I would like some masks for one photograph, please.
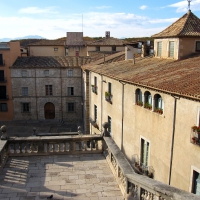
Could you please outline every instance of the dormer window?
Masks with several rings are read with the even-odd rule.
[[[160,57],[161,57],[162,53],[162,42],[158,42],[157,45],[157,56]]]
[[[174,41],[170,41],[169,44],[169,56],[170,58],[174,58]]]
[[[196,44],[196,51],[199,52],[200,52],[200,41],[197,41]]]

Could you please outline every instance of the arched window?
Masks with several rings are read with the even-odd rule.
[[[138,88],[136,91],[136,105],[143,106],[143,100],[142,95],[142,91]]]
[[[155,107],[154,111],[160,114],[163,114],[163,101],[161,95],[157,94],[154,96],[155,103]]]
[[[152,108],[152,97],[150,92],[148,91],[147,90],[144,94],[144,98],[145,102],[144,103],[144,107],[151,110]]]

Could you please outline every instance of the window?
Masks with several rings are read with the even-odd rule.
[[[44,72],[44,76],[47,77],[49,77],[49,70],[45,70]]]
[[[68,76],[73,76],[73,70],[71,69],[69,70],[68,71]]]
[[[4,70],[0,70],[0,81],[5,81],[4,72]]]
[[[143,106],[143,104],[142,91],[139,89],[137,89],[136,92],[136,104],[140,106]]]
[[[24,112],[30,112],[30,103],[21,103],[21,111]]]
[[[6,90],[6,86],[0,86],[0,99],[7,99]]]
[[[111,136],[112,126],[111,124],[112,120],[110,116],[109,115],[108,118],[108,125],[109,123],[108,131],[110,134]]]
[[[98,77],[94,76],[94,86],[98,87],[97,86],[97,78]]]
[[[97,119],[97,107],[98,106],[94,105],[94,120],[96,123]]]
[[[112,93],[112,85],[109,81],[108,83],[108,91],[111,95]]]
[[[96,51],[100,51],[100,46],[97,46],[96,49]]]
[[[67,103],[68,112],[74,112],[75,110],[75,103]]]
[[[22,96],[28,96],[28,87],[22,87]]]
[[[116,51],[116,46],[113,46],[112,49],[112,51]]]
[[[3,54],[0,54],[0,65],[4,65],[3,58]]]
[[[8,111],[7,103],[1,103],[0,106],[1,112],[5,112]]]
[[[161,57],[162,53],[162,42],[158,42],[157,45],[157,56],[160,57]]]
[[[22,70],[22,77],[26,77],[27,75],[27,71],[26,70]]]
[[[200,51],[200,41],[197,41],[196,44],[196,51]]]
[[[58,48],[54,48],[54,51],[58,51]]]
[[[195,195],[200,195],[200,174],[196,171],[194,169],[193,174],[193,186],[192,193],[197,194]]]
[[[53,93],[52,89],[52,85],[45,85],[45,91],[46,95],[52,95]]]
[[[144,107],[151,110],[152,108],[152,97],[150,92],[148,91],[147,90],[144,94],[144,98],[145,102]]]
[[[164,113],[163,112],[163,102],[162,97],[158,94],[157,93],[154,97],[155,103],[155,107],[154,111],[160,114]]]
[[[174,41],[170,41],[172,42],[169,42],[169,56],[170,58],[174,58]]]
[[[74,87],[68,87],[68,94],[69,96],[73,96],[74,94]]]
[[[144,166],[148,166],[149,151],[149,142],[145,141],[147,140],[141,139],[141,161]]]
[[[65,50],[65,55],[68,56],[68,52],[69,52],[67,47]]]
[[[75,56],[78,57],[79,55],[79,51],[76,51]]]

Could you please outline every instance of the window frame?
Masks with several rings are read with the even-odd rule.
[[[74,96],[74,87],[67,87],[68,92],[67,90],[68,93],[68,96]]]
[[[157,57],[161,57],[162,55],[162,41],[158,41],[160,42],[157,42]]]
[[[68,69],[68,71],[67,75],[70,77],[74,76],[73,75],[73,69]]]
[[[45,95],[48,96],[52,96],[53,94],[53,86],[51,85],[45,85]]]
[[[99,52],[100,52],[100,46],[96,46],[96,51]]]
[[[140,162],[145,166],[149,166],[150,158],[149,159],[150,155],[150,142],[146,139],[142,137],[140,139]],[[145,153],[144,151],[145,149]]]
[[[112,46],[112,51],[115,52],[116,52],[116,46]]]
[[[30,113],[30,102],[21,102],[21,112],[24,113]]]
[[[8,112],[8,107],[7,103],[0,103],[0,111],[3,112]],[[6,110],[2,109],[2,105],[6,105],[6,109],[4,109]]]
[[[50,70],[44,70],[44,75],[45,77],[49,77],[50,76],[49,71]]]
[[[22,90],[22,96],[28,96],[28,87],[22,87],[21,90],[22,88],[21,92]]]
[[[27,77],[27,70],[22,70],[22,77]]]
[[[54,51],[58,52],[56,51],[58,51],[58,47],[54,47]]]
[[[67,112],[75,112],[75,102],[67,102]]]
[[[196,49],[195,47],[196,52],[200,52],[200,41],[196,41]],[[199,49],[197,49],[197,48],[199,44]]]

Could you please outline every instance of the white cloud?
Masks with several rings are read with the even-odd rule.
[[[42,9],[37,7],[26,7],[28,8],[23,8],[19,10],[19,13],[22,14],[37,14],[52,13],[58,13],[55,11],[54,10],[55,7],[47,7]]]
[[[142,10],[144,10],[148,7],[145,5],[144,5],[140,6],[141,11]]]
[[[104,36],[106,30],[111,31],[111,36],[119,38],[122,37],[137,37],[150,36],[155,33],[159,32],[176,20],[175,18],[163,19],[150,19],[146,17],[133,14],[129,13],[104,13],[93,12],[89,13],[83,13],[83,31],[85,36],[89,36],[93,37],[98,36]],[[66,32],[77,31],[77,32],[82,31],[82,14],[75,14],[73,15],[66,15],[59,18],[49,19],[40,17],[39,19],[30,17],[0,17],[1,26],[5,28],[1,30],[0,34],[0,38],[10,37],[11,38],[18,37],[22,37],[26,35],[39,35],[46,38],[53,39],[66,36]],[[156,28],[153,27],[152,24],[158,24]]]
[[[98,6],[94,8],[98,9],[108,9],[112,7],[110,6]]]
[[[172,7],[177,8],[176,11],[176,12],[180,13],[181,12],[187,12],[188,8],[188,1],[184,0],[185,1],[181,1],[177,3],[166,6],[168,7]],[[190,8],[193,12],[194,11],[200,10],[200,0],[193,0],[190,4]]]

